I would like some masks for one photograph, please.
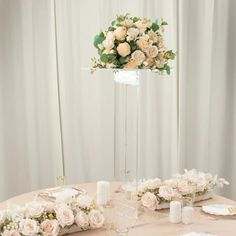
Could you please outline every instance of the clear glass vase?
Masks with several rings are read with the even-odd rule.
[[[140,74],[139,70],[119,70],[114,73],[114,105],[114,148],[115,170],[115,178],[124,182],[122,187],[126,194],[127,199],[131,196],[131,192],[136,191],[138,179],[139,159],[139,134],[140,104],[139,106],[140,100],[139,86],[140,84]]]

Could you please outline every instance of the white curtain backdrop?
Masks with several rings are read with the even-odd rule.
[[[235,13],[236,7],[236,1],[232,0],[220,1],[222,0],[180,0],[180,50],[180,126],[180,155],[182,162],[180,166],[190,168],[196,168],[218,174],[228,179],[231,183],[230,187],[224,189],[224,194],[236,199],[236,149],[235,145],[236,137],[236,50],[235,44],[236,40],[236,17]]]
[[[92,76],[89,71],[80,70],[84,67],[88,67],[91,63],[91,58],[98,54],[92,45],[94,36],[104,29],[117,14],[129,13],[143,17],[148,17],[154,20],[159,16],[170,22],[166,34],[167,46],[176,50],[176,1],[172,0],[165,1],[159,0],[146,1],[142,0],[137,1],[129,0],[103,0],[99,1],[57,0],[57,17],[60,78],[61,82],[62,113],[63,129],[63,139],[65,154],[65,166],[68,183],[74,182],[95,181],[99,179],[114,179],[114,104],[114,85],[112,72],[95,72]],[[177,150],[177,94],[176,65],[172,64],[175,69],[170,78],[161,78],[153,73],[142,73],[141,77],[140,94],[140,169],[140,177],[170,177],[171,173],[176,172],[178,167]],[[115,166],[116,173],[120,173],[124,167]],[[131,100],[132,94],[128,94],[128,100]]]
[[[56,177],[63,174],[63,157],[67,183],[78,183],[105,179],[114,180],[115,172],[120,171],[114,161],[114,103],[115,91],[112,72],[98,72],[92,75],[82,68],[90,66],[90,58],[97,55],[92,45],[94,35],[107,26],[117,14],[129,13],[154,19],[162,17],[169,23],[165,35],[168,47],[177,51],[179,62],[173,63],[174,70],[170,78],[161,78],[152,73],[142,73],[140,89],[140,138],[139,143],[140,165],[139,176],[145,178],[158,176],[162,178],[170,177],[174,173],[185,168],[195,168],[216,173],[227,178],[232,184],[224,194],[236,200],[236,175],[234,171],[236,166],[234,141],[236,137],[235,110],[235,61],[236,51],[234,44],[236,35],[235,20],[236,1],[232,0],[135,0],[39,0],[0,0],[0,164],[0,201],[16,194],[34,189],[56,185]],[[58,56],[58,78],[57,73],[57,54]],[[127,94],[131,102],[131,94]],[[62,122],[62,127],[60,127],[60,117]],[[56,7],[54,16],[54,2]],[[57,32],[55,29],[55,15]],[[58,48],[56,55],[56,41]]]
[[[0,174],[0,200],[5,199],[17,194],[44,187],[53,186],[56,184],[56,176],[62,175],[60,134],[57,89],[55,54],[54,18],[52,1],[45,0],[35,1],[22,0],[20,1],[10,0],[4,1],[0,0],[0,5]]]

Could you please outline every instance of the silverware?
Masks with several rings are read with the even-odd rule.
[[[228,210],[230,214],[236,214],[236,207],[229,207]]]

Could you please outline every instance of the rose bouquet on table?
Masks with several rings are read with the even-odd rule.
[[[229,184],[226,180],[222,178],[218,178],[217,175],[213,176],[212,174],[200,172],[194,169],[188,171],[187,169],[183,175],[179,174],[174,175],[172,179],[162,181],[158,178],[145,181],[143,181],[139,184],[137,196],[143,206],[153,210],[165,208],[168,208],[170,201],[177,199],[194,195],[195,197],[195,201],[204,200],[212,197],[212,192],[215,187],[222,187]]]
[[[33,201],[28,203],[23,207],[19,207],[17,208],[0,211],[0,235],[7,236],[17,236],[24,235],[28,236],[39,235],[44,235],[51,236],[62,235],[71,232],[70,230],[74,228],[72,232],[82,231],[90,229],[94,229],[102,227],[104,222],[104,216],[96,205],[94,201],[87,195],[81,195],[67,203],[62,202]]]
[[[94,45],[98,51],[99,59],[93,58],[93,69],[100,68],[106,68],[121,69],[125,68],[130,69],[150,69],[154,71],[170,74],[171,68],[169,64],[169,60],[174,60],[175,54],[172,50],[168,50],[165,45],[163,36],[164,28],[168,23],[162,20],[153,22],[147,18],[142,19],[138,17],[131,17],[129,14],[117,16],[116,20],[113,20],[107,30],[101,32],[95,36]]]

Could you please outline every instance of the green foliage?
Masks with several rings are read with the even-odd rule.
[[[119,60],[120,64],[125,64],[130,60],[130,56],[125,56],[127,57],[119,57]]]
[[[165,58],[169,59],[174,60],[176,55],[172,50],[170,50],[165,53]]]
[[[162,21],[161,25],[164,26],[164,25],[168,25],[169,24],[165,21]]]
[[[167,64],[166,63],[164,67],[163,67],[167,74],[170,75],[170,66]]]
[[[116,28],[112,26],[111,25],[108,29],[108,31],[114,31]]]
[[[102,43],[105,39],[105,36],[103,32],[99,33],[101,34],[95,36],[93,45],[94,45],[95,48],[99,49],[98,45]]]
[[[141,19],[137,17],[133,17],[132,19],[134,24],[136,22]]]
[[[152,23],[151,29],[155,32],[158,30],[159,30],[159,25],[155,23]]]
[[[132,52],[136,50],[137,49],[137,45],[135,41],[133,40],[129,42],[131,43],[130,44]]]

